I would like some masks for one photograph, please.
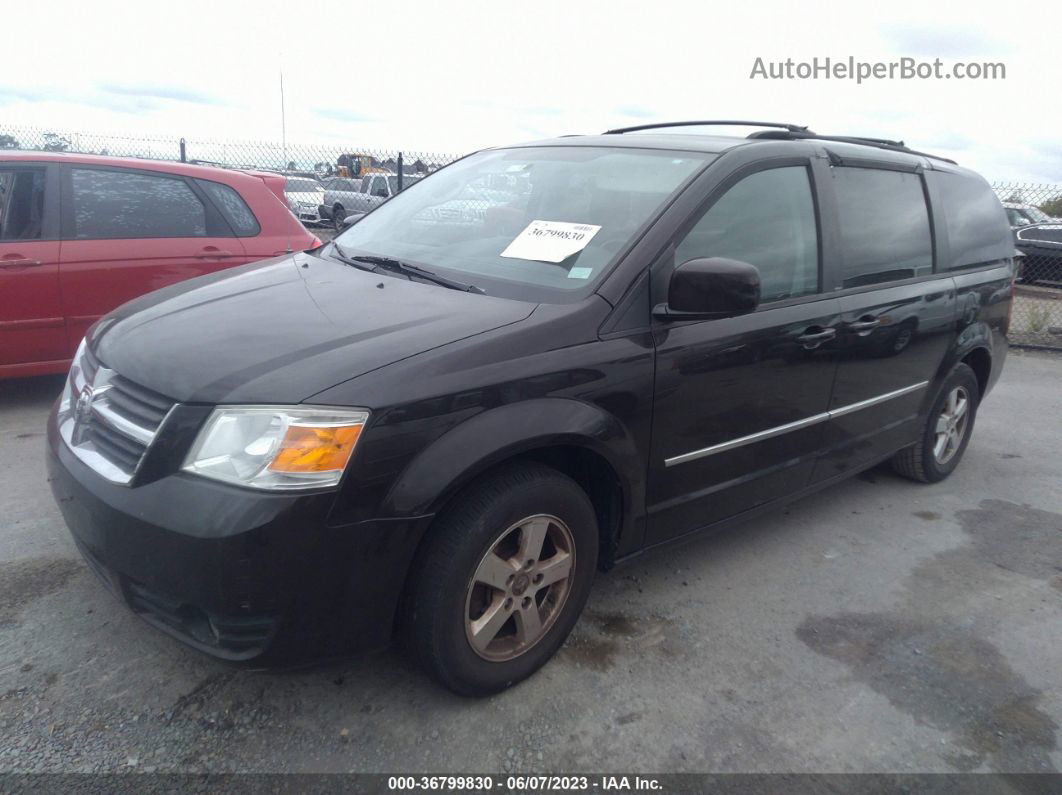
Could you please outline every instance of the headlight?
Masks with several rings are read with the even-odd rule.
[[[316,408],[260,406],[215,408],[183,464],[184,471],[227,482],[267,490],[286,490],[328,487],[338,483],[369,415],[367,411],[320,407]]]

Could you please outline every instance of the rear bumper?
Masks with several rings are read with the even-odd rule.
[[[153,625],[192,646],[219,658],[265,666],[294,664],[317,658],[382,647],[389,642],[398,601],[413,552],[430,516],[409,520],[374,520],[338,527],[327,524],[332,493],[297,496],[263,495],[177,474],[132,489],[105,481],[71,453],[56,432],[53,413],[48,432],[48,467],[53,493],[77,545],[93,570],[125,604]]]

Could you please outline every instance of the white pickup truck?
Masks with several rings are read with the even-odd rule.
[[[324,200],[321,210],[322,216],[330,219],[337,230],[341,228],[344,220],[348,215],[367,212],[398,193],[398,175],[391,173],[368,173],[361,179],[335,177],[324,180]],[[402,190],[422,178],[413,175],[402,175]]]

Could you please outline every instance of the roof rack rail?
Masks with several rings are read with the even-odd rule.
[[[895,151],[929,158],[949,163],[955,165],[956,161],[940,156],[911,149],[902,141],[858,136],[842,136],[813,134],[809,131],[777,130],[765,130],[752,133],[746,136],[750,139],[791,140],[810,139],[864,145],[891,151]]]
[[[647,130],[691,126],[748,126],[772,128],[778,128],[793,133],[815,135],[805,126],[784,123],[736,120],[701,120],[699,121],[687,121],[654,123],[614,129],[605,131],[605,135],[620,134]]]

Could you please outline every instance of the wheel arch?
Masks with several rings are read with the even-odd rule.
[[[581,401],[559,398],[543,398],[491,409],[453,428],[422,451],[403,471],[382,501],[381,516],[412,516],[443,513],[449,504],[481,476],[498,467],[522,461],[534,461],[551,467],[574,479],[586,492],[597,514],[601,539],[601,565],[607,569],[617,556],[617,549],[641,542],[636,536],[641,513],[637,507],[644,504],[644,462],[624,425],[601,408]]]
[[[977,377],[979,390],[979,397],[983,397],[988,390],[992,369],[992,356],[989,348],[982,346],[976,346],[964,355],[960,362],[970,367]]]
[[[971,367],[977,377],[981,399],[993,383],[996,369],[993,352],[993,339],[991,330],[984,322],[977,322],[969,325],[959,334],[955,344],[942,363],[934,380],[934,392],[956,365],[961,363]]]

